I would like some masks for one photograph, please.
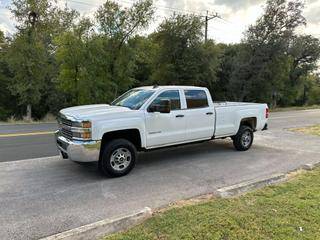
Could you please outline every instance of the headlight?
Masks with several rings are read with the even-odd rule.
[[[81,122],[76,122],[74,123],[72,128],[71,129],[73,138],[77,140],[91,140],[92,138],[91,127],[92,129],[92,123],[89,121],[83,121]]]
[[[91,128],[92,126],[91,122],[89,121],[83,121],[81,122],[73,122],[72,125],[73,127],[82,128]]]
[[[88,132],[73,132],[72,135],[74,139],[81,140],[91,140],[92,136],[91,131],[86,131]]]

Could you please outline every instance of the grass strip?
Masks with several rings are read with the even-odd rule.
[[[311,126],[300,128],[296,128],[290,129],[291,131],[298,132],[302,133],[307,134],[313,135],[320,136],[320,124],[312,126]]]
[[[279,239],[284,240],[320,239],[320,170],[317,169],[306,173],[299,174],[285,183],[264,188],[238,197],[227,199],[212,199],[207,202],[189,206],[177,207],[156,214],[144,223],[125,232],[109,236],[104,238],[106,240],[130,239],[134,240],[151,239],[206,239],[233,240]]]

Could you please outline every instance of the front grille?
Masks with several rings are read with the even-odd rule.
[[[68,139],[72,139],[73,135],[72,130],[71,132],[71,127],[74,125],[72,120],[67,119],[65,116],[61,115],[60,115],[58,119],[59,126],[61,135],[66,138]]]
[[[67,129],[62,126],[61,131],[62,136],[63,136],[68,139],[72,139],[73,135],[71,130]]]
[[[80,140],[83,139],[82,134],[82,132],[86,132],[90,131],[90,136],[91,134],[91,129],[83,128],[82,129],[80,122],[73,121],[67,118],[63,115],[61,114],[58,119],[60,134],[67,139],[71,140],[76,139]],[[89,134],[85,135],[88,136],[88,135]]]
[[[72,127],[70,126],[72,126],[72,121],[68,119],[64,118],[60,118],[61,124],[68,126]]]

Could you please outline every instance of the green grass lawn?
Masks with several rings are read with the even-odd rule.
[[[303,133],[308,134],[320,136],[320,124],[312,126],[307,127],[299,128],[297,128],[291,129],[291,131]]]
[[[309,172],[301,173],[294,177],[289,181],[280,185],[272,186],[238,197],[229,199],[212,199],[206,202],[195,205],[179,207],[175,207],[163,212],[158,213],[153,217],[142,224],[126,232],[113,235],[105,238],[105,240],[116,239],[130,239],[134,240],[147,239],[200,239],[239,240],[268,239],[290,240],[295,239],[300,240],[304,239],[313,240],[320,239],[320,169]]]

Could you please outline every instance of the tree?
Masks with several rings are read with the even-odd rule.
[[[66,9],[62,10],[58,8],[55,4],[47,0],[34,1],[36,0],[13,0],[11,10],[17,22],[17,32],[14,36],[8,52],[8,60],[10,69],[14,74],[10,87],[12,94],[18,97],[20,106],[27,106],[27,118],[31,120],[32,106],[37,106],[38,114],[41,107],[41,102],[51,94],[54,88],[54,81],[57,75],[54,52],[53,38],[62,31],[66,30],[76,15],[76,11]],[[49,110],[43,109],[43,113]]]
[[[151,77],[154,70],[154,65],[153,67],[154,59],[156,58],[158,50],[158,44],[153,41],[151,37],[137,36],[133,38],[128,42],[128,47],[133,50],[134,60],[134,68],[133,70],[134,86],[138,86],[149,85],[153,84]]]
[[[305,105],[308,101],[308,92],[310,89],[310,83],[308,75],[312,74],[313,71],[317,69],[318,65],[318,61],[320,58],[320,40],[309,35],[302,35],[300,36],[295,36],[292,41],[289,48],[289,54],[291,58],[292,62],[291,70],[289,74],[289,79],[286,89],[290,89],[291,91],[295,91],[297,96],[289,103],[303,104],[301,105]]]
[[[128,88],[133,83],[133,79],[131,78],[127,68],[125,68],[122,64],[126,57],[123,57],[125,45],[129,39],[131,39],[138,31],[147,27],[152,19],[154,13],[154,9],[152,6],[152,0],[140,0],[136,2],[129,8],[121,8],[118,3],[108,0],[98,9],[95,16],[98,23],[99,29],[102,33],[106,42],[105,47],[105,51],[108,52],[111,58],[106,67],[110,73],[111,81],[113,88],[114,96],[116,96],[122,91]],[[124,69],[128,73],[123,74]]]
[[[246,72],[243,81],[247,81],[247,88],[243,90],[243,99],[261,101],[266,101],[276,106],[278,101],[281,97],[284,87],[284,83],[288,77],[289,62],[287,52],[294,36],[296,28],[305,24],[305,19],[302,14],[304,3],[298,0],[288,2],[285,0],[268,0],[265,12],[257,21],[255,25],[250,26],[246,33],[243,42],[247,44],[248,48],[248,55],[247,64],[243,64],[244,68],[236,70],[236,72]],[[261,89],[265,90],[261,94]]]
[[[85,83],[86,75],[86,67],[87,49],[87,45],[90,40],[90,32],[92,25],[89,19],[83,19],[76,25],[75,25],[73,30],[64,32],[64,33],[56,38],[55,43],[57,45],[56,58],[60,68],[59,77],[58,75],[59,89],[69,94],[69,103],[78,105],[83,102],[83,97],[87,95],[85,92],[87,88]]]
[[[1,85],[0,92],[0,120],[4,121],[11,116],[10,115],[14,114],[14,111],[18,111],[19,110],[14,108],[17,102],[16,99],[9,91],[10,81],[12,77],[12,73],[9,68],[7,58],[7,52],[9,47],[9,43],[8,39],[5,38],[4,34],[0,29],[0,87]]]
[[[27,111],[28,119],[31,119],[31,106],[38,104],[41,98],[41,92],[45,84],[44,79],[46,67],[45,64],[47,60],[45,52],[46,51],[44,46],[41,42],[37,42],[29,39],[35,38],[34,33],[30,36],[27,34],[22,34],[16,37],[15,41],[11,45],[8,51],[8,55],[11,57],[8,60],[10,67],[11,71],[15,73],[12,79],[10,89],[13,95],[18,96],[20,104],[27,106]]]
[[[313,104],[320,104],[320,75],[319,73],[317,74],[316,73],[308,75],[308,79],[307,80],[309,84],[308,83],[309,89],[309,90],[307,93],[308,98],[307,103],[312,105]]]
[[[203,23],[199,17],[192,15],[174,15],[162,22],[156,32],[151,37],[158,46],[158,50],[155,56],[153,73],[152,74],[152,81],[157,84],[174,84],[207,86],[212,89],[213,83],[216,78],[216,73],[218,65],[218,53],[217,48],[214,42],[210,41],[205,44],[202,43],[203,35],[202,31]]]

